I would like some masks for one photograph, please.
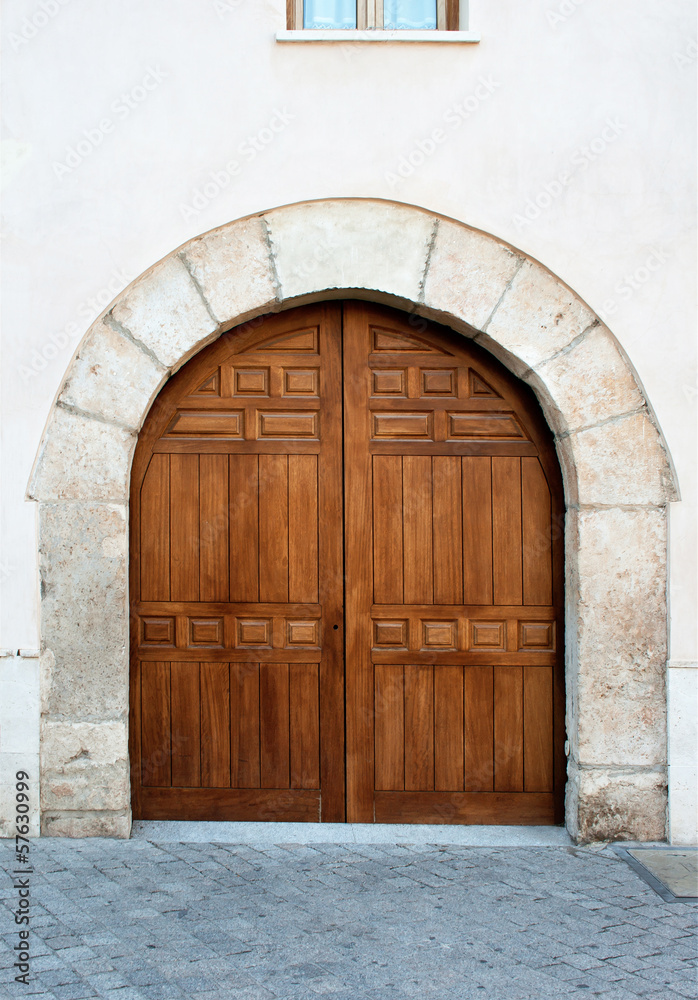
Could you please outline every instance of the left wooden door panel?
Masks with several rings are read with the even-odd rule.
[[[340,307],[328,304],[268,318],[223,337],[182,369],[161,392],[139,439],[132,479],[132,668],[131,743],[134,816],[142,818],[344,820],[343,616]]]

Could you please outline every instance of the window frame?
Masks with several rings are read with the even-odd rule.
[[[384,26],[384,5],[383,0],[356,0],[357,21],[355,29],[340,29],[349,35],[352,30],[359,31],[387,30]],[[437,0],[437,24],[436,29],[423,29],[430,31],[460,31],[461,6],[463,6],[467,15],[467,0]],[[323,29],[304,29],[304,0],[287,0],[287,30],[293,31],[306,30],[310,31]],[[394,29],[398,31],[403,29]]]

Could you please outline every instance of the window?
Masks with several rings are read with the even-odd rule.
[[[289,30],[361,30],[458,31],[460,26],[460,0],[287,0],[288,26]]]

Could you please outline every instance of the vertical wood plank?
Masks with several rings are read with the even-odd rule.
[[[144,601],[166,601],[170,599],[170,526],[169,521],[170,499],[170,456],[166,454],[152,455],[141,489],[140,502],[140,599]]]
[[[289,665],[290,741],[290,787],[295,788],[320,788],[318,669],[317,664],[294,663]]]
[[[433,549],[434,571],[434,604],[463,604],[463,582],[462,511],[461,458],[454,456],[434,456],[433,461]]]
[[[170,664],[165,662],[141,662],[141,743],[142,747],[141,768],[141,781],[143,786],[169,787],[171,783],[171,726],[170,703]]]
[[[228,456],[201,454],[200,459],[200,516],[199,520],[200,542],[200,601],[229,601],[229,548],[228,525],[229,518],[228,503]]]
[[[260,728],[259,705],[259,665],[254,663],[230,663],[231,704],[231,786],[235,788],[260,788],[260,755],[259,738]]]
[[[404,667],[399,665],[375,664],[374,718],[375,722],[375,787],[379,790],[404,790],[405,763],[404,750]]]
[[[288,455],[259,455],[259,547],[260,601],[288,603],[289,561],[288,470]]]
[[[433,683],[434,667],[428,663],[418,665],[404,665],[405,768],[405,790],[426,791],[434,791],[434,698]]]
[[[373,516],[374,602],[380,604],[403,603],[403,506],[402,483],[402,458],[398,456],[373,456]]]
[[[289,757],[289,669],[288,664],[270,663],[260,663],[260,748],[261,788],[288,788],[290,776]]]
[[[313,603],[318,601],[318,459],[316,455],[288,455],[288,501],[289,533],[288,537],[289,581],[289,602]]]
[[[205,787],[221,787],[226,788],[230,786],[230,720],[229,667],[227,663],[202,662],[200,666],[201,674],[201,784]]]
[[[170,666],[171,724],[172,785],[180,787],[199,787],[201,783],[200,756],[201,750],[199,666],[198,662],[172,662]]]
[[[493,765],[494,743],[493,710],[494,693],[493,688],[493,668],[488,666],[464,667],[464,681],[465,779],[464,786],[466,791],[492,791],[494,786],[494,770]]]
[[[552,603],[552,551],[551,528],[551,495],[539,459],[525,456],[521,461],[523,574],[523,604],[528,605],[548,605]]]
[[[434,721],[435,791],[464,791],[464,746],[463,667],[456,665],[436,665],[434,669]]]
[[[403,530],[404,602],[408,604],[433,604],[433,535],[432,512],[432,460],[430,456],[416,456],[404,455],[403,460]]]
[[[492,604],[492,507],[491,458],[486,456],[467,456],[462,458],[463,564],[464,583],[463,588],[463,600],[465,604]]]
[[[549,792],[553,790],[553,687],[552,668],[540,666],[528,666],[523,668],[524,790],[534,792]]]
[[[515,457],[492,457],[493,562],[494,604],[521,605],[522,599],[521,487],[521,472],[520,459]]]
[[[244,455],[230,454],[229,459],[229,501],[230,573],[230,602],[259,601],[258,508],[259,472],[257,455]]]
[[[170,459],[170,563],[171,601],[199,601],[199,456],[171,454]]]
[[[495,791],[523,791],[524,734],[523,729],[523,668],[519,666],[496,666],[494,670],[494,703]]]

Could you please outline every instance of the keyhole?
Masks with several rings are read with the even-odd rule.
[[[338,630],[339,626],[335,624],[333,627],[333,630]]]

